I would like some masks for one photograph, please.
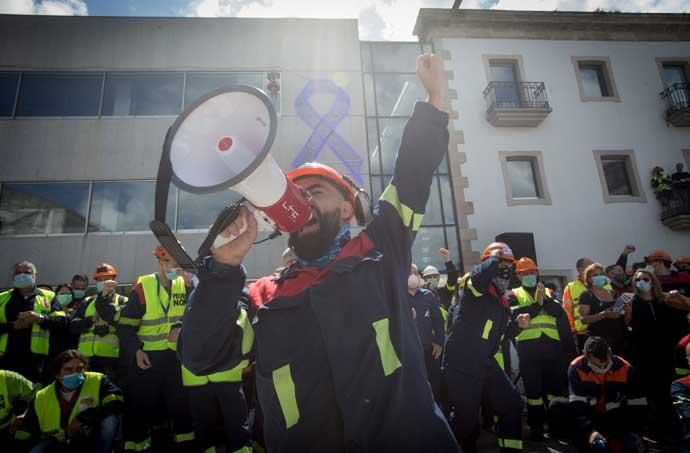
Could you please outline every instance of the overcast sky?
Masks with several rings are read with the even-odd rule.
[[[411,32],[420,7],[450,8],[454,0],[229,0],[0,0],[0,13],[25,14],[121,16],[138,16],[267,17],[352,18],[359,18],[360,40],[415,40]],[[463,0],[462,8],[531,10],[592,11],[598,8],[631,12],[690,12],[690,0]]]

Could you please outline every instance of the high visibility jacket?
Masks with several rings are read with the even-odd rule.
[[[0,432],[8,428],[14,419],[14,415],[12,410],[14,401],[29,401],[33,393],[33,383],[19,374],[8,370],[0,370]]]
[[[536,317],[531,318],[529,326],[521,331],[517,336],[516,341],[526,341],[535,340],[544,335],[559,342],[560,338],[558,331],[556,317],[548,315],[542,308]],[[535,301],[529,293],[522,287],[512,290],[518,302],[520,307],[525,307],[534,304]],[[551,290],[545,289],[546,296],[551,297],[552,295]]]
[[[101,319],[96,310],[96,296],[91,296],[82,303],[87,304],[84,316],[84,318],[91,318],[96,316],[97,320],[93,323],[89,329],[81,334],[79,339],[78,350],[88,357],[100,357],[115,358],[119,357],[119,342],[114,326]],[[101,325],[108,325],[108,334],[103,336],[97,335],[94,331],[95,327]],[[113,298],[113,303],[117,306],[123,305],[127,302],[127,298],[116,294]]]
[[[139,277],[138,281],[142,286],[146,304],[146,311],[141,320],[137,334],[143,345],[142,350],[147,351],[160,351],[170,349],[176,349],[174,345],[168,343],[168,336],[173,325],[181,321],[186,305],[186,290],[183,277],[178,277],[172,281],[170,297],[165,290],[161,290],[160,284],[155,273]]]
[[[37,393],[34,402],[34,407],[38,420],[38,425],[43,436],[50,437],[54,437],[61,442],[65,441],[66,437],[65,428],[82,412],[90,408],[94,408],[101,405],[101,382],[104,376],[102,373],[84,372],[85,380],[82,386],[78,391],[79,393],[78,398],[70,414],[66,425],[61,425],[61,410],[55,382],[51,384]],[[122,398],[120,397],[112,394],[112,398]],[[104,399],[103,403],[108,402]]]
[[[658,176],[653,176],[651,179],[651,185],[655,193],[657,193],[671,190],[671,185],[672,179],[667,173],[663,172]]]
[[[205,385],[211,382],[217,383],[222,382],[242,382],[242,372],[249,364],[249,360],[245,358],[235,367],[229,370],[217,372],[203,376],[195,375],[184,366],[182,366],[182,380],[184,386],[200,386]],[[242,343],[242,355],[246,357],[250,352],[253,346],[254,338],[254,331],[250,321],[246,309],[241,309],[236,324],[243,330]]]
[[[31,338],[30,349],[32,353],[42,355],[48,355],[50,334],[49,330],[42,328],[36,321],[31,328]],[[34,309],[33,311],[41,315],[47,315],[51,313],[51,304],[55,296],[55,292],[37,288],[34,303]],[[0,293],[0,324],[7,323],[6,310],[6,306],[12,296],[14,289],[11,289],[4,292]],[[0,356],[4,355],[7,349],[9,334],[3,332],[0,336]]]

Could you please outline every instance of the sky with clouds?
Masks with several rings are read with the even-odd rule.
[[[272,17],[349,18],[358,18],[361,40],[413,40],[412,30],[419,8],[450,8],[454,0],[234,0],[0,0],[0,13],[19,14],[125,16]],[[598,8],[628,12],[690,12],[690,0],[464,0],[461,8],[474,8],[528,10],[592,11]]]

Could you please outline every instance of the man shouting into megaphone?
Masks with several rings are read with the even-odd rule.
[[[361,233],[352,238],[349,229],[351,219],[361,215],[356,186],[333,169],[321,164],[307,164],[288,173],[288,177],[309,194],[313,218],[301,231],[290,234],[289,242],[299,259],[281,272],[250,287],[249,294],[249,327],[242,304],[245,273],[241,264],[257,236],[256,220],[246,209],[222,235],[236,239],[212,250],[199,274],[199,283],[190,298],[178,346],[185,367],[199,376],[230,370],[240,365],[252,351],[256,357],[256,381],[258,397],[264,416],[264,438],[269,452],[344,451],[391,452],[451,452],[460,450],[443,415],[435,403],[425,372],[423,352],[407,301],[407,282],[411,261],[411,246],[422,221],[434,172],[448,149],[446,101],[446,80],[440,57],[426,54],[417,58],[417,75],[428,93],[427,102],[418,102],[404,130],[392,180],[381,196],[372,218]]]

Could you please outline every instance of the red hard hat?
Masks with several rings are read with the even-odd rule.
[[[171,260],[172,260],[172,257],[162,245],[157,245],[153,252],[153,255],[160,260],[166,261]]]
[[[673,261],[671,255],[667,252],[663,250],[658,249],[652,251],[649,255],[645,257],[645,262],[658,261],[665,261],[670,265]]]
[[[491,257],[493,252],[497,251],[496,255],[499,259],[506,260],[513,262],[515,261],[515,259],[512,251],[508,245],[502,242],[495,242],[488,245],[484,250],[481,256],[481,261],[485,261],[487,259]]]
[[[532,271],[537,271],[538,269],[536,263],[531,259],[527,257],[523,257],[518,260],[516,264],[516,273],[522,273]]]
[[[690,265],[690,257],[683,256],[679,256],[675,261],[674,263],[676,266],[679,265]]]
[[[104,262],[98,265],[94,274],[93,273],[93,278],[96,279],[105,277],[109,277],[116,278],[118,274],[114,266]]]
[[[288,172],[287,176],[290,181],[295,182],[299,179],[311,176],[325,179],[334,185],[353,206],[355,206],[355,196],[352,185],[338,172],[329,166],[314,162],[306,163],[295,169]]]

